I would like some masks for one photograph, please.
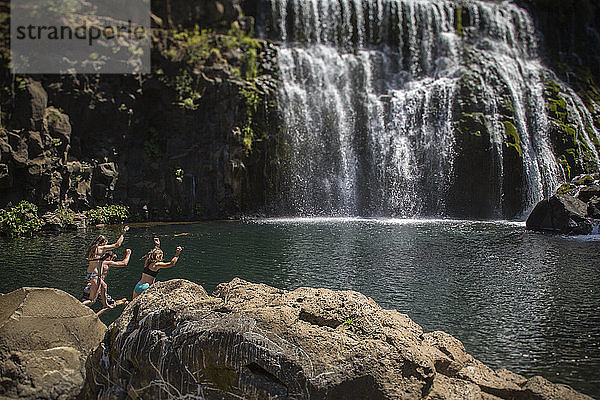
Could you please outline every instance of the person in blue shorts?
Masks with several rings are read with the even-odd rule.
[[[147,255],[144,265],[144,269],[142,273],[141,278],[133,290],[132,299],[134,299],[153,284],[160,269],[173,267],[177,262],[180,254],[184,247],[178,246],[176,249],[176,253],[170,262],[163,262],[163,252],[160,248],[160,242],[158,238],[154,239],[156,246]]]

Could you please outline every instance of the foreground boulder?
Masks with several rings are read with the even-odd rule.
[[[97,346],[104,336],[106,328],[90,308],[83,306],[77,299],[60,290],[43,288],[22,288],[7,294],[0,294],[0,396],[29,399],[69,399],[76,398],[80,391],[85,377],[85,361],[91,350]]]
[[[235,279],[229,283],[219,285],[211,297],[201,287],[186,280],[175,280],[156,284],[131,303],[110,327],[101,346],[88,358],[86,383],[81,396],[90,399],[127,399],[181,398],[226,399],[573,399],[591,399],[566,386],[553,384],[540,377],[529,379],[504,370],[494,371],[467,354],[460,341],[443,332],[426,333],[406,315],[379,307],[373,300],[357,292],[307,288],[300,288],[290,292]]]

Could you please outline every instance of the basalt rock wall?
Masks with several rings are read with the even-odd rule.
[[[274,48],[270,43],[252,38],[252,18],[244,18],[236,1],[153,2],[152,73],[139,75],[13,75],[9,73],[7,56],[3,58],[1,103],[2,127],[0,134],[0,208],[26,200],[36,203],[42,212],[55,209],[60,205],[83,211],[95,206],[118,203],[130,206],[131,215],[139,219],[176,220],[228,217],[255,210],[264,203],[268,180],[265,176],[269,164],[266,154],[275,124],[273,91],[276,86],[277,65]],[[6,17],[8,9],[4,7],[2,16]]]

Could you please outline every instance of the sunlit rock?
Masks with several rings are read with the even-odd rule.
[[[106,329],[90,308],[83,306],[79,301],[63,291],[45,288],[22,288],[7,294],[0,294],[0,397],[4,396],[28,399],[69,399],[76,398],[82,386],[85,374],[85,361],[89,353],[101,341]]]
[[[494,371],[468,354],[460,341],[443,332],[426,333],[406,315],[379,307],[373,300],[357,292],[307,288],[285,291],[262,284],[253,284],[237,278],[230,282],[219,285],[211,297],[201,287],[184,279],[155,284],[130,304],[110,327],[102,344],[88,360],[84,396],[91,399],[166,398],[198,397],[208,399],[531,399],[590,399],[566,386],[553,384],[540,377],[530,379],[504,370]]]

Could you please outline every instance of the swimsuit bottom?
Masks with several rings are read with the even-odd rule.
[[[150,284],[148,283],[142,283],[144,284],[137,283],[134,289],[135,293],[140,294],[144,291],[149,288]]]

